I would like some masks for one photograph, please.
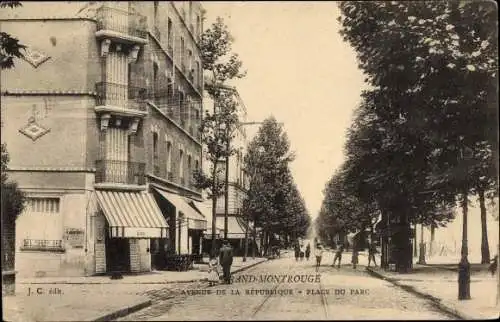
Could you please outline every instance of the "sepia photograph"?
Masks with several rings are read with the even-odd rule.
[[[498,4],[491,0],[448,0],[440,1],[0,1],[1,216],[2,316],[8,322],[84,321],[403,320],[497,320],[500,316],[499,219]]]

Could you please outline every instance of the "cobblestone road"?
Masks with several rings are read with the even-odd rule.
[[[387,282],[368,276],[363,267],[353,270],[350,265],[343,265],[339,269],[327,265],[332,261],[327,256],[321,269],[318,283],[312,260],[297,262],[291,258],[284,258],[270,261],[256,266],[236,275],[233,284],[209,287],[205,284],[193,285],[183,285],[175,289],[156,291],[156,300],[153,306],[127,316],[121,320],[149,320],[153,321],[170,320],[251,320],[284,319],[289,320],[312,319],[407,319],[451,319],[453,318],[436,310],[429,301],[417,297],[398,288]],[[286,275],[284,283],[280,280],[259,281],[260,276],[270,275]],[[183,289],[197,290],[199,294],[188,294]],[[303,282],[298,279],[309,276],[309,281]],[[248,281],[255,277],[257,281]],[[292,275],[292,281],[287,279]]]

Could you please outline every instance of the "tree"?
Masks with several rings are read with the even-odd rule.
[[[264,248],[266,252],[273,235],[281,233],[293,234],[297,237],[305,235],[310,224],[304,202],[294,182],[288,165],[294,158],[293,153],[289,152],[290,144],[286,134],[273,116],[265,120],[253,140],[249,143],[245,160],[245,167],[250,175],[250,185],[248,194],[243,203],[243,211],[246,216],[251,216],[257,226],[262,228],[264,235]]]
[[[14,58],[21,58],[25,55],[20,51],[27,47],[20,43],[18,39],[6,32],[0,30],[0,69],[8,69],[14,67]],[[23,5],[18,1],[0,1],[0,9],[7,8],[13,8],[18,7]]]
[[[238,124],[237,111],[237,103],[233,92],[224,88],[224,83],[228,80],[245,76],[240,71],[242,63],[236,54],[231,54],[231,46],[233,39],[222,19],[218,17],[215,23],[202,34],[200,44],[203,69],[211,73],[213,79],[204,87],[214,103],[213,111],[206,110],[200,126],[205,155],[210,164],[210,174],[205,174],[201,171],[195,172],[194,179],[197,187],[209,190],[209,196],[212,200],[212,253],[215,253],[216,208],[217,198],[222,195],[224,183],[221,179],[222,168],[220,164],[234,152],[230,148],[230,142],[234,134],[234,130]]]
[[[496,109],[489,108],[493,100],[497,74],[495,12],[494,4],[484,2],[393,2],[344,2],[340,4],[343,16],[339,19],[342,25],[341,33],[357,52],[360,65],[367,77],[366,81],[374,88],[364,93],[364,100],[382,125],[378,141],[393,146],[386,150],[374,149],[372,157],[391,162],[391,158],[396,156],[409,167],[396,167],[388,172],[373,170],[376,175],[367,178],[374,189],[396,192],[398,188],[403,188],[404,194],[394,200],[404,201],[400,206],[414,207],[419,204],[430,207],[426,214],[421,212],[411,217],[420,221],[432,219],[433,214],[442,214],[436,208],[450,203],[450,196],[458,196],[462,201],[465,217],[467,212],[467,194],[473,192],[474,182],[485,174],[477,169],[489,169],[487,158],[475,157],[488,149],[498,151],[496,128]],[[465,163],[462,151],[467,148],[472,149],[472,157]],[[421,156],[419,162],[410,159],[405,156]],[[358,161],[353,163],[355,169],[362,164]],[[376,201],[385,208],[384,199]],[[374,143],[368,135],[368,146]],[[370,164],[376,168],[376,160]],[[413,175],[414,179],[410,181],[408,175]],[[368,188],[363,184],[357,188]]]
[[[17,183],[9,180],[7,172],[7,167],[9,160],[6,144],[2,142],[1,147],[1,165],[0,169],[1,179],[0,185],[1,199],[1,234],[2,272],[4,285],[15,285],[15,276],[8,273],[14,271],[15,265],[15,225],[17,217],[23,211],[25,202],[25,195],[18,187]],[[14,59],[24,57],[20,51],[26,47],[18,42],[20,41],[6,32],[0,31],[1,48],[0,49],[0,70],[14,68]],[[0,1],[0,8],[14,8],[22,5],[17,1]],[[16,292],[13,289],[6,292]],[[4,127],[1,122],[0,127]],[[10,276],[13,276],[11,280]]]

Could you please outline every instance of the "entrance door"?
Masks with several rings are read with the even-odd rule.
[[[112,271],[129,272],[130,270],[130,249],[129,240],[125,238],[112,238],[106,237],[106,256],[107,270],[108,272]]]

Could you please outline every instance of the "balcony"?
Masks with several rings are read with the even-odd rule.
[[[127,43],[146,43],[147,41],[146,17],[141,15],[116,8],[102,6],[97,11],[97,29],[96,36],[99,37],[110,38]]]
[[[105,82],[100,82],[96,84],[96,110],[98,111],[123,112],[118,114],[145,115],[147,112],[146,105],[147,91],[145,88]]]
[[[64,250],[62,243],[62,240],[50,240],[28,239],[24,239],[23,244],[21,247],[21,250],[42,251],[48,251],[63,252]]]
[[[145,163],[110,160],[96,160],[96,168],[95,183],[113,183],[137,185],[145,185]]]

